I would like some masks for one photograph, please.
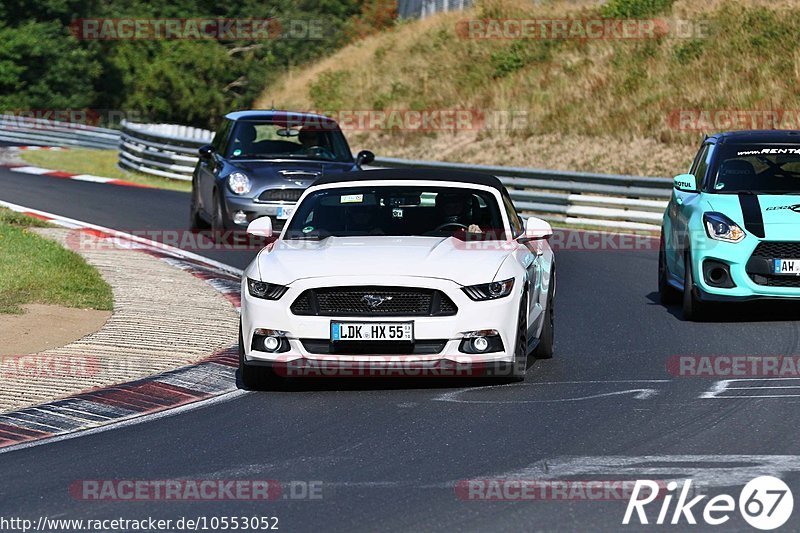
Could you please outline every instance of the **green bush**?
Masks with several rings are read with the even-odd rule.
[[[366,0],[241,0],[235,3],[221,3],[211,0],[5,0],[0,3],[0,111],[43,109],[94,109],[121,110],[146,120],[183,123],[203,127],[214,127],[221,114],[232,109],[249,107],[262,90],[289,68],[313,61],[332,53],[352,39],[368,31],[374,23],[379,29],[392,23],[394,13],[388,0],[382,0],[379,6]],[[204,17],[277,19],[279,23],[287,21],[324,21],[323,35],[311,38],[280,38],[261,41],[180,40],[78,40],[68,32],[69,24],[80,18],[200,18]]]
[[[671,9],[674,0],[611,0],[601,7],[601,15],[608,18],[618,18],[629,19],[646,17],[666,13]]]

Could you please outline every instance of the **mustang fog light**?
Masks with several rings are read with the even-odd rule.
[[[485,330],[471,331],[462,333],[462,340],[459,347],[459,351],[463,353],[474,354],[479,354],[503,351],[504,347],[498,331],[493,329]]]
[[[233,221],[235,224],[244,225],[248,223],[247,214],[243,211],[237,211],[233,216]]]
[[[272,336],[264,338],[264,346],[267,351],[275,351],[280,345],[280,340],[276,337],[270,337]]]
[[[254,332],[251,348],[252,350],[269,352],[274,353],[279,353],[288,351],[290,347],[287,336],[287,332],[279,330],[257,328]]]
[[[489,341],[484,337],[475,337],[472,341],[472,345],[475,350],[479,352],[484,352],[488,349],[489,345]]]

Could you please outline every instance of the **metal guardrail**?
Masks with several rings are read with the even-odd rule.
[[[157,176],[181,180],[191,180],[193,171],[198,159],[197,150],[200,146],[210,143],[214,135],[211,131],[193,127],[165,124],[139,124],[123,121],[119,147],[119,163],[122,167]]]
[[[373,164],[384,167],[407,168],[423,167],[456,170],[480,171],[498,176],[507,187],[518,209],[525,215],[536,215],[571,225],[582,225],[621,230],[658,230],[673,185],[671,179],[500,166],[493,166],[387,158],[377,158]],[[124,168],[171,179],[190,180],[197,160],[197,148],[212,141],[213,132],[203,129],[167,124],[140,124],[122,121],[122,131],[36,119],[22,119],[16,116],[0,115],[0,141],[67,147],[74,146],[119,150],[119,165]]]
[[[667,178],[646,177],[550,170],[518,167],[494,166],[387,158],[375,158],[375,164],[383,167],[404,168],[438,168],[444,170],[458,170],[479,171],[497,176],[506,185],[517,208],[522,214],[537,215],[568,224],[632,230],[659,230],[662,217],[671,193],[672,180]]]
[[[102,149],[115,149],[119,142],[119,131],[111,129],[66,122],[45,119],[31,118],[8,114],[0,114],[0,141],[22,144],[68,147],[84,147]]]
[[[440,12],[457,11],[463,10],[472,6],[474,0],[398,0],[397,5],[397,10],[399,18],[403,19],[412,18],[424,18]]]

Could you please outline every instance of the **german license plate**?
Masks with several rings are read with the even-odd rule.
[[[293,207],[278,207],[277,215],[277,219],[281,220],[285,220],[289,218],[293,213],[296,207],[292,206]]]
[[[331,341],[390,341],[413,342],[413,322],[331,322]]]
[[[792,275],[796,276],[800,275],[800,259],[774,259],[773,262],[774,273],[780,275]]]

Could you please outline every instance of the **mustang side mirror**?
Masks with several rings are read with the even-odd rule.
[[[211,158],[215,151],[214,146],[210,145],[206,145],[199,147],[198,152],[199,156],[203,159],[207,159]]]
[[[527,218],[525,226],[525,232],[522,237],[527,240],[532,240],[549,239],[553,234],[552,226],[547,222],[539,218],[531,216]]]
[[[268,238],[273,236],[273,232],[271,218],[268,216],[264,216],[257,218],[250,223],[247,228],[247,234]]]
[[[370,151],[366,150],[362,150],[357,154],[356,161],[356,165],[360,168],[362,165],[371,163],[374,161],[375,157],[374,153]]]
[[[673,184],[675,189],[680,191],[687,192],[697,192],[696,180],[695,176],[691,174],[682,174],[674,177],[673,180]]]

